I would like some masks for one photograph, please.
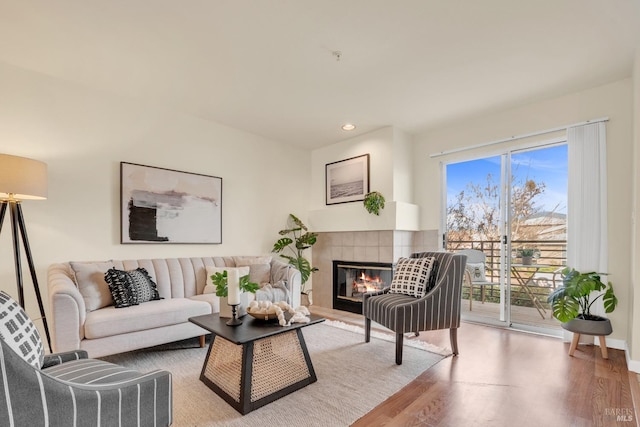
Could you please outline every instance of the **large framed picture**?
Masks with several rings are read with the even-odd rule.
[[[369,154],[363,155],[339,161],[327,164],[325,169],[326,177],[326,203],[327,205],[364,200],[364,196],[369,192]]]
[[[222,244],[222,178],[130,163],[121,162],[121,243],[183,243]]]

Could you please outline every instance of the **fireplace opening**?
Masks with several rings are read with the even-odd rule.
[[[362,313],[362,298],[364,294],[378,291],[390,286],[393,274],[393,265],[389,263],[367,262],[333,261],[333,308],[356,313]]]

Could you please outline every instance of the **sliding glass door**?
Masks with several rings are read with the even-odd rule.
[[[443,169],[446,192],[446,222],[443,235],[444,248],[451,251],[465,251],[468,257],[469,271],[463,290],[463,313],[468,319],[507,325],[519,325],[526,329],[553,329],[558,327],[549,310],[546,297],[560,282],[559,270],[565,264],[566,250],[566,217],[567,157],[566,144],[515,151],[507,151],[501,155],[445,164]]]
[[[447,251],[463,251],[467,254],[469,270],[463,289],[462,311],[467,315],[491,323],[503,323],[507,321],[505,300],[507,290],[505,285],[503,264],[504,246],[503,242],[505,218],[505,201],[504,184],[501,179],[505,174],[505,156],[501,155],[448,164],[444,169],[446,185],[446,222],[444,236],[444,246]]]

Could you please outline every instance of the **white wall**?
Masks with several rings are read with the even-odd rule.
[[[90,90],[5,64],[0,64],[0,153],[29,157],[48,163],[49,195],[47,201],[24,201],[23,210],[41,289],[46,297],[46,270],[49,264],[59,261],[250,254],[269,253],[278,231],[284,227],[289,213],[296,213],[305,221],[308,208],[310,153],[254,135],[173,111]],[[223,177],[223,243],[219,245],[120,244],[120,184],[119,165],[123,161]],[[17,297],[8,217],[0,234],[0,288]],[[26,268],[27,310],[33,317],[38,312]]]
[[[309,215],[311,228],[315,231],[327,232],[332,231],[397,230],[418,230],[418,208],[412,202],[412,142],[410,136],[399,130],[389,126],[375,131],[312,151],[311,187],[312,199],[311,211]],[[368,213],[361,202],[326,205],[325,194],[325,165],[331,163],[364,154],[370,154],[370,191],[379,191],[385,196],[385,206],[379,217]]]
[[[628,314],[631,309],[630,300],[630,282],[631,262],[630,249],[632,229],[631,225],[632,195],[631,189],[633,140],[632,93],[633,84],[631,78],[585,91],[457,123],[453,126],[418,135],[413,139],[416,143],[414,148],[416,201],[421,207],[421,224],[423,229],[438,229],[441,210],[439,162],[448,158],[430,158],[431,154],[452,149],[476,145],[518,135],[603,117],[610,117],[607,126],[608,196],[609,267],[610,279],[613,283],[620,302],[616,311],[610,315],[614,330],[611,339],[626,340],[629,332]],[[475,152],[495,151],[495,147]]]

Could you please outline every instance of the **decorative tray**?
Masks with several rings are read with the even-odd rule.
[[[277,314],[275,313],[256,313],[252,312],[247,309],[247,313],[249,314],[256,319],[260,320],[267,321],[277,320]]]

